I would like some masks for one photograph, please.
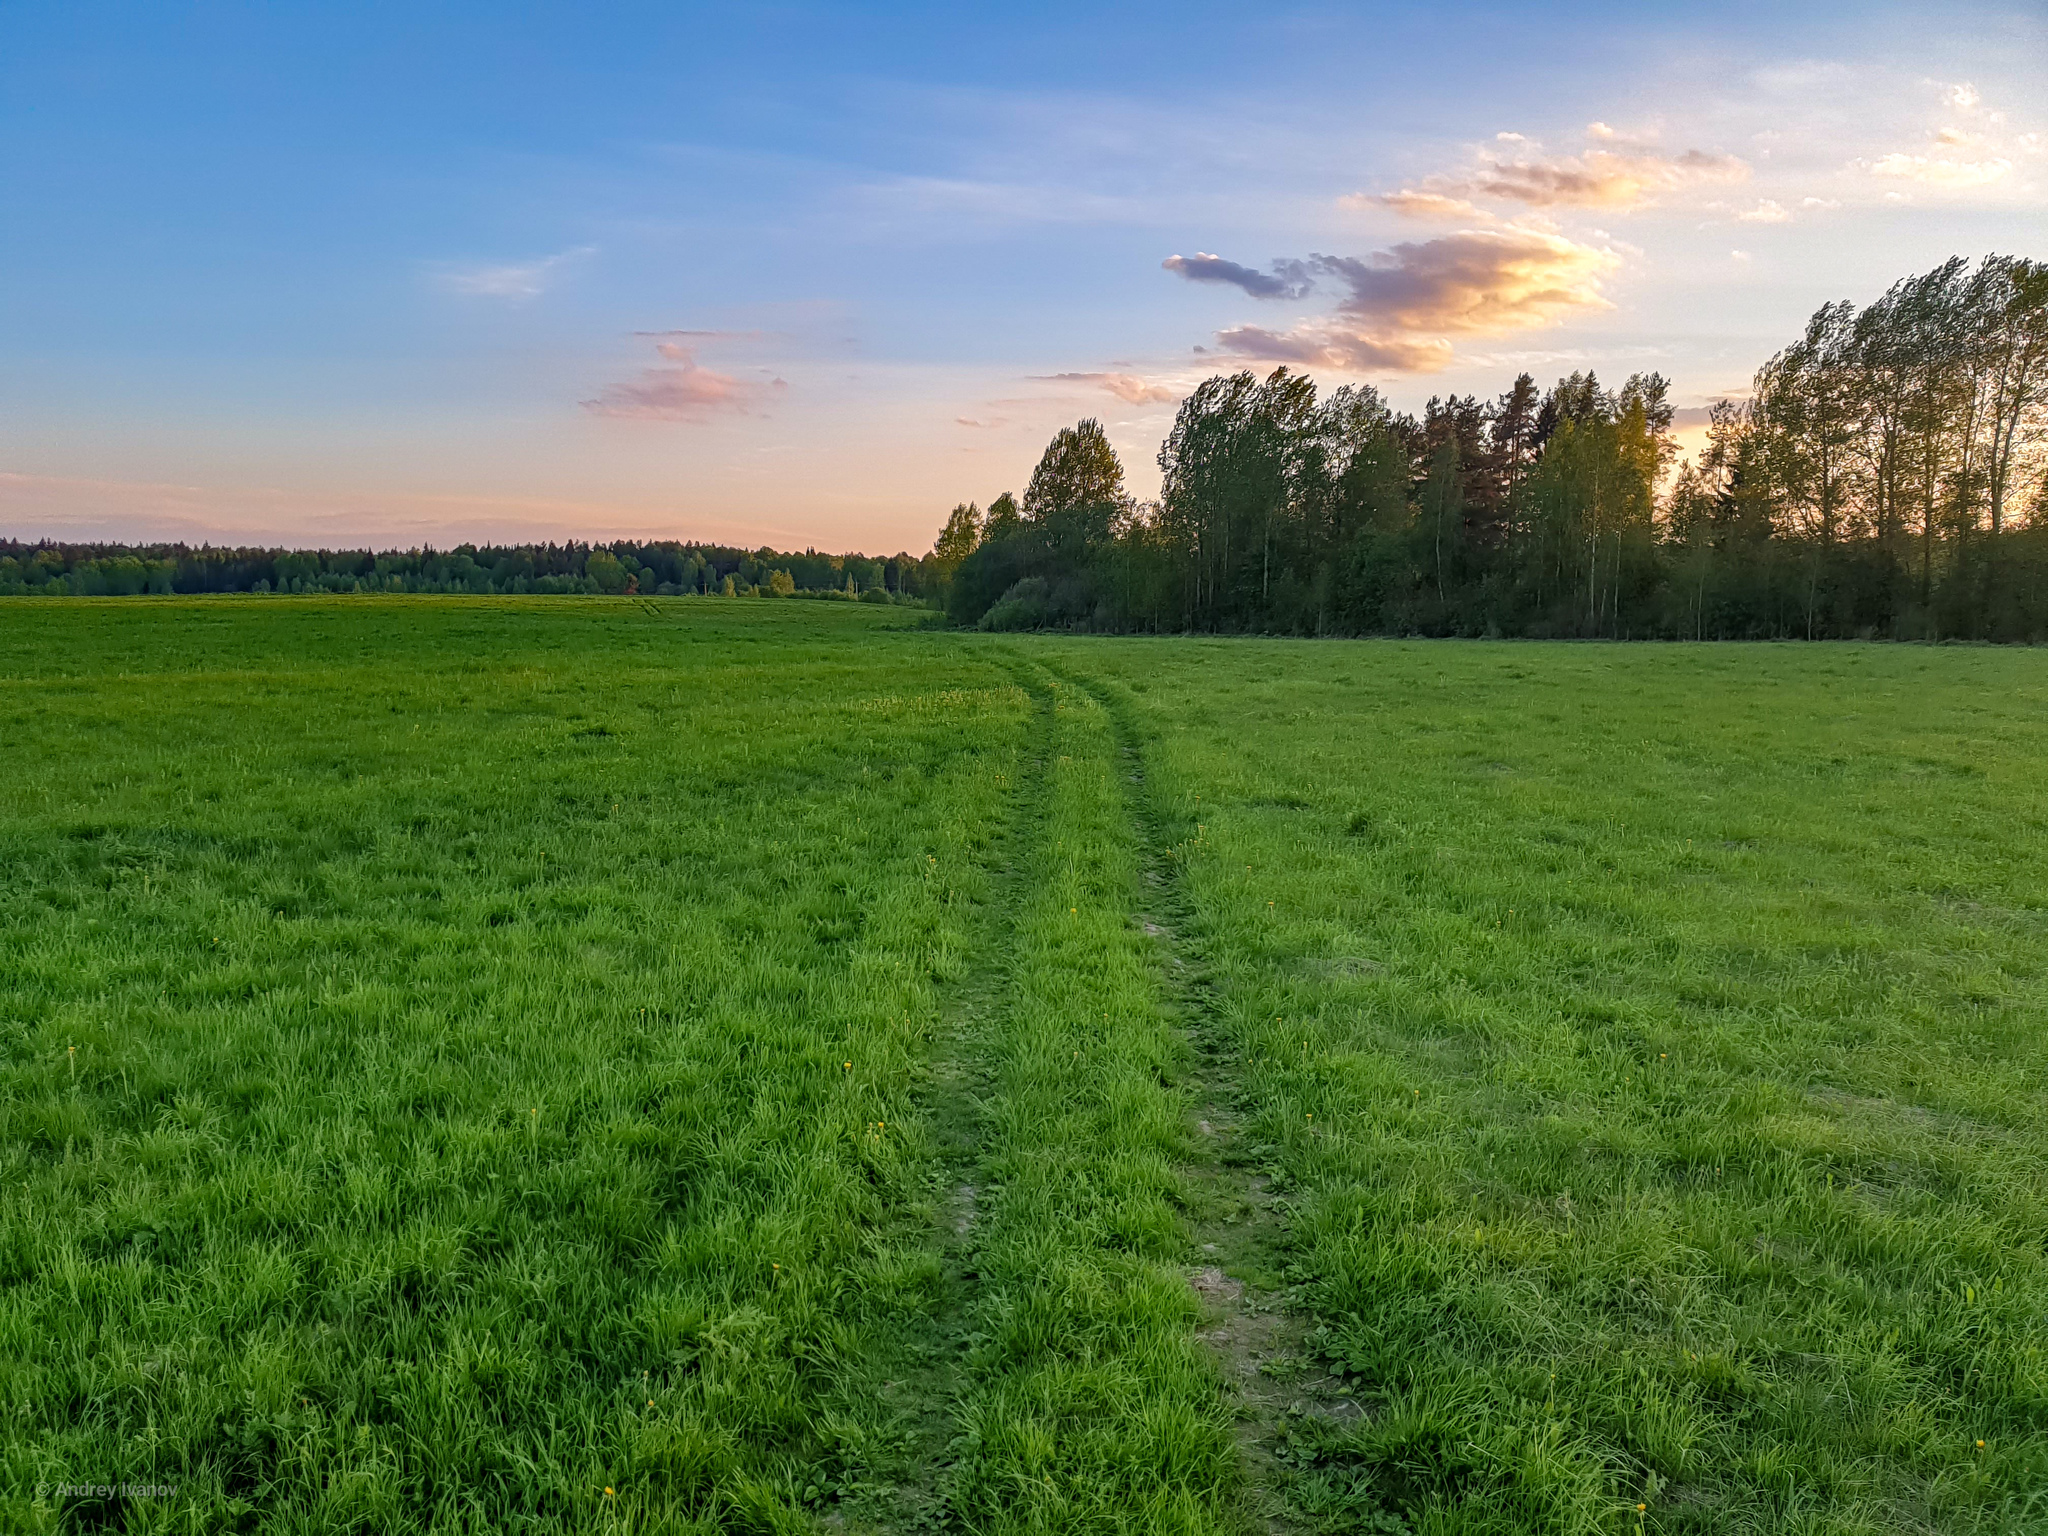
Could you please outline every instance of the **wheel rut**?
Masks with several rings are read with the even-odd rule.
[[[989,895],[970,932],[965,970],[942,990],[928,1058],[928,1077],[914,1098],[932,1140],[932,1159],[918,1200],[905,1209],[885,1240],[902,1251],[918,1251],[936,1259],[923,1306],[910,1318],[896,1321],[891,1340],[863,1387],[883,1406],[881,1442],[824,1526],[849,1533],[929,1533],[961,1529],[952,1502],[978,1290],[975,1252],[982,1194],[988,1102],[994,1086],[993,1048],[1011,987],[1008,959],[1019,926],[1022,897],[1043,840],[1046,744],[1054,699],[1018,669],[1015,681],[1032,700],[1030,724],[1008,771],[1013,781],[1008,814],[984,856],[990,879]]]
[[[1235,1513],[1242,1528],[1284,1536],[1308,1530],[1290,1496],[1290,1444],[1306,1419],[1344,1423],[1362,1411],[1342,1382],[1313,1366],[1308,1319],[1293,1306],[1285,1278],[1287,1203],[1276,1194],[1245,1126],[1239,1052],[1225,1020],[1181,870],[1202,829],[1181,824],[1152,792],[1144,738],[1116,684],[1050,667],[1066,685],[1087,691],[1110,717],[1117,740],[1126,804],[1144,854],[1140,900],[1130,921],[1157,944],[1161,990],[1180,1018],[1193,1066],[1186,1086],[1195,1152],[1181,1168],[1193,1245],[1187,1277],[1206,1314],[1200,1334],[1231,1399],[1244,1480]]]
[[[1227,1397],[1242,1481],[1220,1514],[1229,1529],[1305,1534],[1289,1498],[1289,1441],[1302,1417],[1339,1419],[1356,1411],[1336,1383],[1308,1369],[1306,1325],[1287,1304],[1282,1246],[1287,1216],[1241,1123],[1239,1058],[1222,1014],[1179,868],[1199,829],[1179,826],[1151,791],[1143,737],[1115,686],[1034,657],[1014,659],[1014,679],[1032,699],[1031,724],[1012,764],[1016,778],[1008,817],[986,853],[990,894],[972,929],[966,968],[944,991],[918,1107],[931,1137],[932,1159],[924,1189],[884,1241],[933,1265],[915,1314],[883,1325],[891,1338],[863,1387],[879,1404],[879,1437],[825,1526],[852,1533],[957,1531],[969,1525],[956,1504],[970,1439],[966,1426],[976,1388],[970,1361],[985,1303],[977,1252],[991,1198],[992,1110],[1000,1092],[998,1060],[1016,986],[1012,963],[1032,882],[1048,868],[1050,785],[1057,699],[1082,693],[1100,709],[1110,728],[1120,802],[1140,855],[1126,920],[1149,940],[1157,994],[1184,1043],[1186,1067],[1172,1087],[1186,1117],[1188,1155],[1177,1166],[1180,1214],[1190,1239],[1181,1273],[1202,1314],[1196,1337]]]

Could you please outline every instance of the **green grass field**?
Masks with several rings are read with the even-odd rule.
[[[2048,655],[1978,649],[1056,639],[932,632],[903,610],[757,600],[65,600],[0,606],[0,1373],[7,1524],[43,1531],[1883,1532],[2048,1529]]]

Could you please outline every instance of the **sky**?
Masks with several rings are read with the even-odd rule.
[[[1825,301],[1868,299],[1953,254],[2048,256],[2048,5],[1640,5],[941,5],[97,4],[0,3],[0,536],[378,547],[557,538],[657,537],[879,553],[926,550],[953,503],[1021,490],[1051,433],[1087,415],[1102,420],[1140,496],[1157,492],[1156,454],[1182,396],[1213,372],[1287,364],[1325,383],[1370,382],[1407,411],[1442,393],[1498,395],[1516,375],[1666,373],[1686,437]]]

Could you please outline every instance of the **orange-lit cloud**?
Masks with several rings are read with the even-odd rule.
[[[1314,257],[1317,269],[1344,280],[1351,292],[1339,307],[1343,314],[1406,334],[1497,333],[1546,325],[1576,310],[1609,307],[1600,292],[1601,282],[1619,263],[1607,248],[1586,245],[1548,231],[1512,225],[1500,229],[1461,231],[1423,242],[1405,242],[1367,258]]]
[[[1620,260],[1610,249],[1580,243],[1548,231],[1510,225],[1503,228],[1461,231],[1426,241],[1406,242],[1366,257],[1311,256],[1304,265],[1316,273],[1340,280],[1348,291],[1334,316],[1280,331],[1260,326],[1241,326],[1218,332],[1218,345],[1240,355],[1363,371],[1430,372],[1452,362],[1451,336],[1496,334],[1545,326],[1578,311],[1608,307],[1600,286]]]
[[[1736,183],[1748,178],[1749,166],[1736,157],[1691,150],[1672,156],[1648,147],[1623,143],[1605,124],[1595,123],[1587,131],[1600,146],[1574,155],[1545,155],[1537,151],[1483,155],[1470,172],[1428,177],[1421,186],[1373,196],[1361,194],[1347,200],[1350,205],[1378,204],[1412,216],[1450,216],[1479,197],[1536,208],[1567,206],[1626,209],[1652,203],[1662,196],[1693,185]],[[1520,136],[1503,134],[1500,141],[1517,146],[1529,143]]]
[[[1693,150],[1672,158],[1646,150],[1624,151],[1597,149],[1574,156],[1493,160],[1462,185],[1469,191],[1536,207],[1565,205],[1624,209],[1652,201],[1659,195],[1691,183],[1723,183],[1744,180],[1749,168],[1740,160]]]

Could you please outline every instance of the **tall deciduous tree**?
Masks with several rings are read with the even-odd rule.
[[[935,543],[932,555],[935,572],[941,581],[949,579],[956,568],[978,547],[982,537],[982,518],[979,508],[972,502],[956,504]]]

